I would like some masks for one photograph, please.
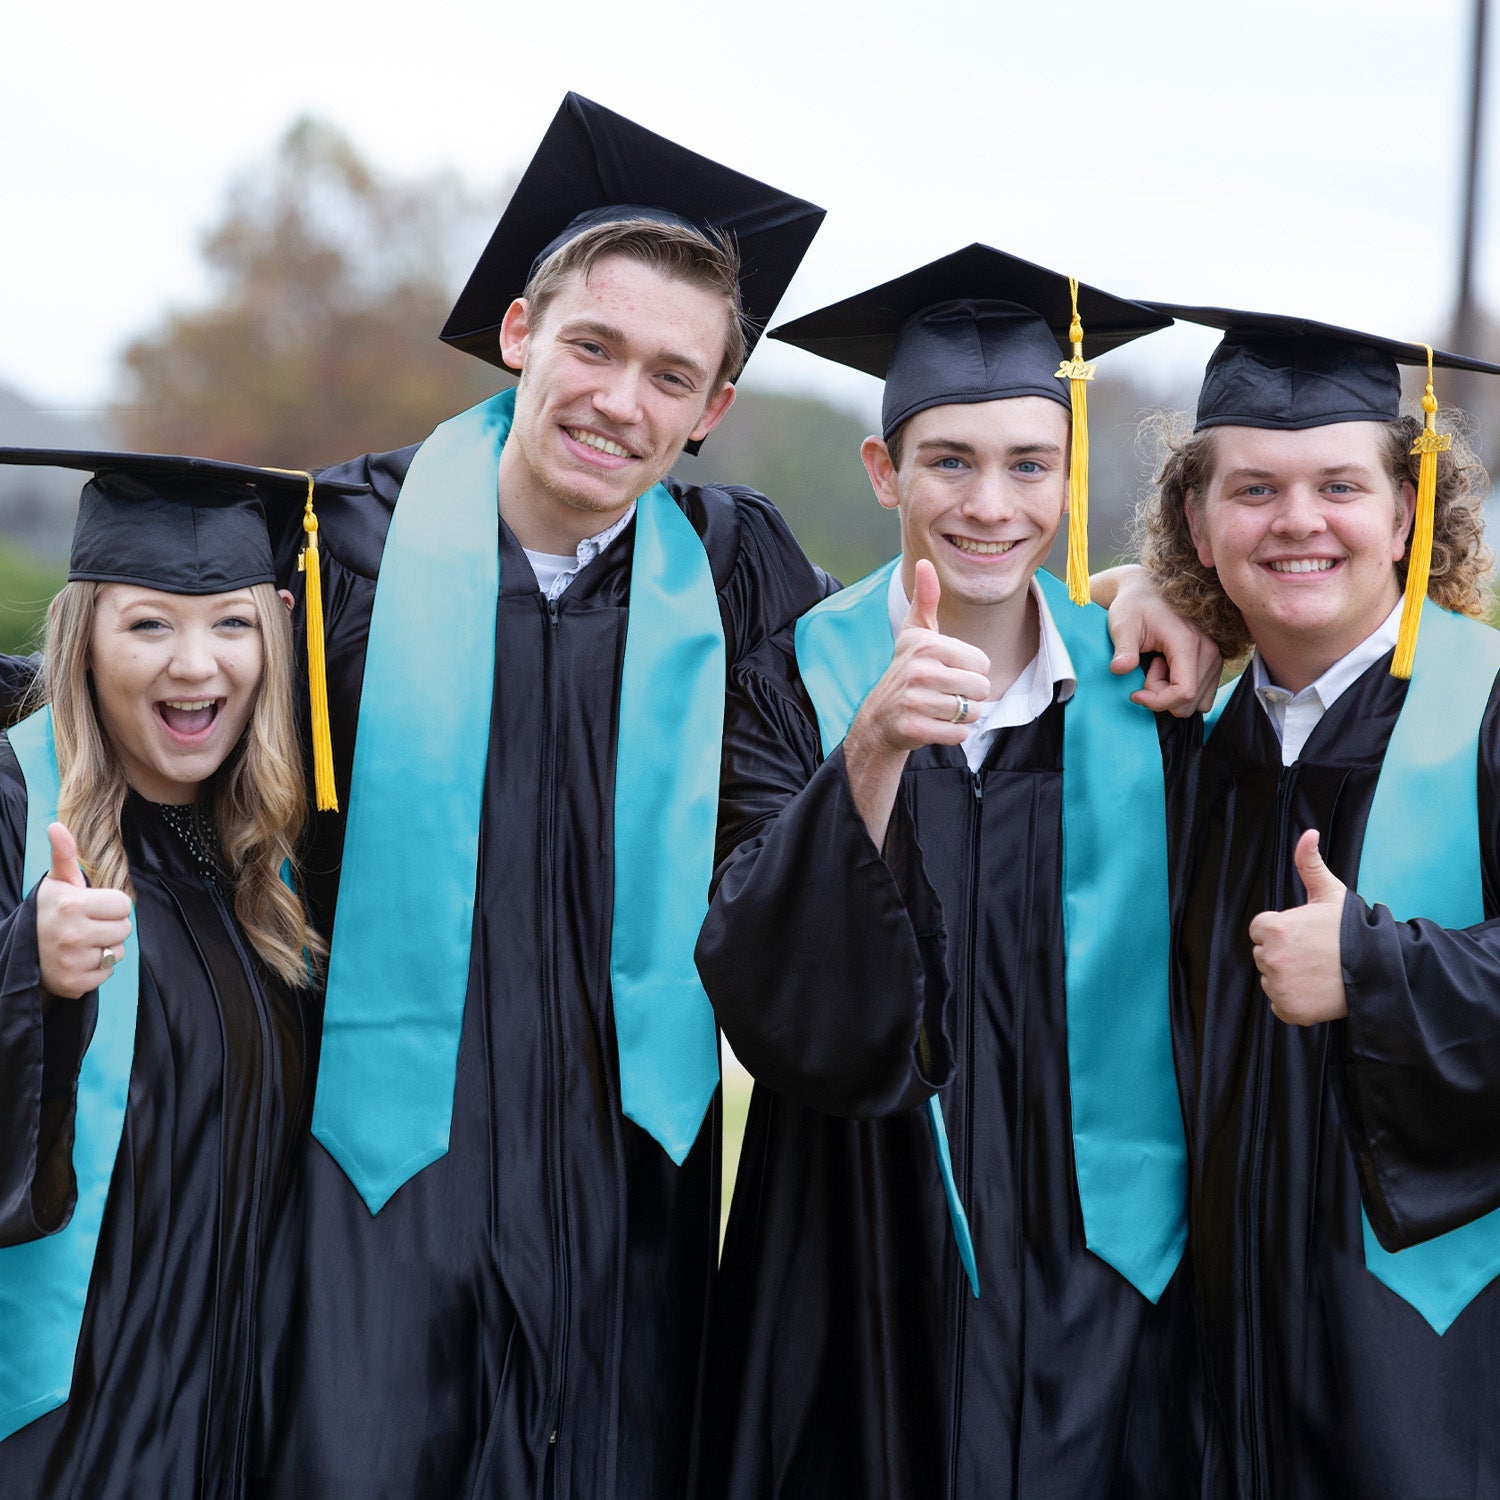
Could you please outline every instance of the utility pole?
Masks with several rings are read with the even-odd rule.
[[[1474,287],[1474,263],[1480,205],[1479,196],[1488,0],[1473,0],[1469,110],[1465,183],[1462,208],[1458,281],[1453,324],[1453,350],[1481,357],[1494,357],[1493,351],[1480,347],[1481,331],[1476,324],[1479,314]],[[1480,403],[1480,382],[1488,377],[1466,376],[1453,372],[1460,377],[1449,381],[1453,392],[1449,399],[1472,413]],[[1495,432],[1480,433],[1487,455],[1492,461],[1500,446]]]

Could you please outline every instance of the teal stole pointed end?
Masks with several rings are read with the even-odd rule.
[[[448,1150],[460,1037],[469,976],[482,808],[494,685],[499,567],[498,465],[513,416],[515,392],[510,389],[444,423],[420,447],[407,474],[388,534],[371,618],[349,800],[342,878],[333,938],[313,1129],[375,1213],[406,1180]],[[639,499],[616,759],[615,917],[610,951],[623,1107],[680,1162],[690,1148],[718,1080],[717,1033],[691,957],[711,874],[722,729],[725,647],[711,569],[700,540],[662,485]]]
[[[1186,1241],[1186,1150],[1172,1058],[1167,983],[1169,924],[1164,789],[1155,718],[1128,698],[1141,679],[1113,677],[1103,611],[1072,606],[1061,583],[1041,572],[1037,577],[1078,672],[1078,691],[1064,712],[1063,897],[1069,1063],[1075,1167],[1088,1247],[1155,1302],[1180,1261]],[[886,595],[898,559],[804,615],[795,632],[798,667],[817,714],[825,755],[841,740],[864,698],[888,666],[894,651]],[[952,1171],[940,1107],[935,1099],[929,1117],[956,1245],[976,1295],[978,1283],[971,1232]],[[1127,837],[1116,827],[1119,807],[1132,808]]]
[[[1145,679],[1140,671],[1121,677],[1109,671],[1113,653],[1105,613],[1093,605],[1073,606],[1062,583],[1041,571],[1036,575],[1074,666],[1078,690],[1064,711],[1062,882],[1070,1091],[1076,1171],[1088,1247],[1155,1303],[1182,1259],[1187,1239],[1187,1152],[1171,1042],[1169,990],[1170,930],[1166,806],[1160,742],[1154,714],[1129,699]]]
[[[658,484],[638,504],[615,771],[615,889],[610,968],[623,1112],[654,1137],[680,1166],[694,1143],[720,1077],[715,1017],[692,960],[698,933],[706,919],[715,845],[726,682],[726,650],[712,570],[701,540],[666,490]]]
[[[1422,644],[1404,702],[1385,754],[1365,834],[1356,889],[1367,902],[1385,905],[1399,921],[1421,916],[1453,930],[1484,922],[1478,799],[1479,732],[1500,662],[1500,634],[1482,623],[1429,606],[1424,610]],[[1366,1267],[1442,1334],[1479,1291],[1500,1275],[1500,1214],[1500,1209],[1431,1241],[1394,1253],[1381,1249],[1365,1216],[1363,1227]]]
[[[78,1342],[108,1190],[120,1144],[128,1100],[139,997],[139,941],[134,933],[99,998],[96,1026],[79,1072],[73,1156],[77,1200],[70,1220],[58,1233],[26,1244],[0,1249],[0,1440],[68,1400]],[[56,820],[59,789],[50,708],[43,708],[10,730],[8,737],[27,788],[26,840],[23,861],[23,889],[29,891],[51,868],[47,825]]]

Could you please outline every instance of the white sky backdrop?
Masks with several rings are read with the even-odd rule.
[[[566,88],[574,88],[674,139],[827,206],[830,217],[780,311],[792,317],[979,238],[1123,294],[1299,313],[1401,337],[1442,342],[1454,289],[1472,0],[1256,0],[1236,7],[1207,0],[874,0],[832,8],[809,0],[768,0],[750,7],[564,0],[525,7],[477,0],[347,4],[326,0],[134,0],[130,3],[5,1],[0,30],[0,379],[56,410],[93,409],[109,395],[115,351],[170,304],[192,304],[205,293],[198,238],[218,217],[229,177],[266,153],[299,113],[326,116],[380,167],[403,175],[448,166],[487,189],[524,164]],[[751,383],[813,388],[873,411],[875,383],[774,345],[751,364]],[[1180,379],[1198,371],[1214,336],[1179,327],[1123,355],[1138,372]],[[1500,305],[1500,246],[1481,218],[1480,294]],[[1491,97],[1487,177],[1500,171],[1500,101]]]

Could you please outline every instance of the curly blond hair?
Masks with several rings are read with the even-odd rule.
[[[1138,446],[1153,456],[1155,483],[1137,505],[1131,533],[1139,558],[1159,588],[1166,604],[1212,639],[1228,662],[1245,656],[1252,643],[1242,615],[1222,589],[1216,571],[1201,564],[1189,525],[1189,511],[1212,480],[1216,456],[1213,427],[1194,432],[1187,413],[1156,412],[1146,417],[1138,433]],[[1489,488],[1489,477],[1468,439],[1465,414],[1451,409],[1438,413],[1439,430],[1454,433],[1451,450],[1439,454],[1432,559],[1427,596],[1444,609],[1482,619],[1489,613],[1488,584],[1496,559],[1484,539],[1481,506]],[[1383,464],[1394,485],[1416,484],[1419,459],[1410,450],[1423,424],[1420,415],[1404,414],[1383,426]],[[1399,582],[1404,588],[1407,563],[1405,555],[1396,565]]]
[[[310,925],[301,902],[280,877],[284,865],[295,867],[295,852],[307,819],[307,792],[293,709],[294,652],[289,615],[273,584],[252,586],[263,647],[262,677],[251,717],[242,737],[207,785],[239,926],[267,966],[292,988],[307,988],[326,954],[326,946]],[[93,883],[133,893],[120,823],[128,788],[120,760],[100,723],[89,678],[94,618],[101,584],[71,581],[57,594],[49,608],[43,670],[35,690],[38,699],[51,702],[59,776],[59,818],[75,836],[82,866]]]

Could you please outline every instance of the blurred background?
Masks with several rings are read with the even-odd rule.
[[[0,24],[9,66],[1,97],[0,443],[157,449],[301,468],[408,443],[499,384],[500,372],[437,342],[445,314],[565,90],[573,88],[684,144],[828,207],[830,216],[778,314],[793,317],[979,239],[1123,295],[1291,313],[1500,360],[1500,269],[1488,229],[1497,126],[1482,91],[1498,45],[1481,0],[1271,0],[1228,6],[1197,0],[1074,0],[1068,5],[879,0],[836,11],[785,0],[718,9],[581,0],[527,12],[481,0],[432,0],[399,11],[314,0],[265,0],[251,9],[169,0],[62,7],[12,0]],[[873,502],[856,451],[878,421],[879,384],[784,346],[764,344],[750,364],[735,411],[681,477],[748,481],[778,500],[814,558],[849,580],[895,551],[894,522]],[[1215,334],[1178,326],[1103,361],[1091,390],[1095,562],[1124,547],[1126,517],[1148,473],[1133,438],[1145,410],[1189,405]],[[0,470],[0,650],[24,648],[62,575],[79,479],[60,471]],[[1441,379],[1439,398],[1469,406],[1492,467],[1500,444],[1500,381]]]

